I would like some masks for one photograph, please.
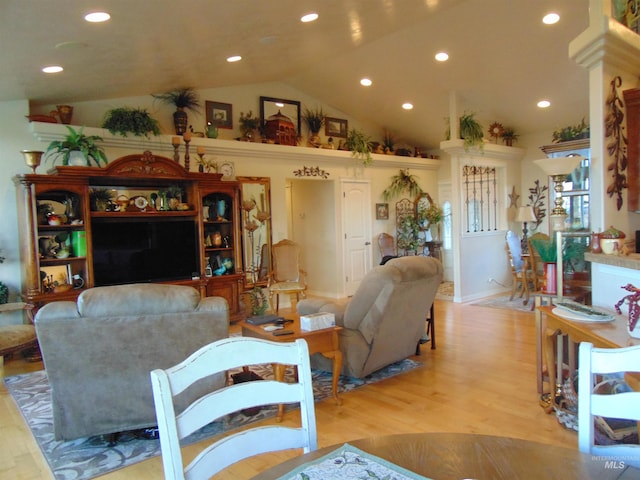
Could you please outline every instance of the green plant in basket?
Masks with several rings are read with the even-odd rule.
[[[131,133],[135,136],[144,136],[148,138],[150,133],[156,136],[160,134],[160,130],[158,121],[151,117],[147,110],[140,108],[123,107],[111,109],[107,112],[103,121],[102,127],[108,129],[112,135],[119,134],[126,138],[127,133]]]

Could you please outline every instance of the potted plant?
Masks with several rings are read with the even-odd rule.
[[[250,111],[245,115],[242,111],[240,114],[239,123],[243,138],[247,141],[252,141],[254,131],[260,128],[260,118],[254,117],[252,111]]]
[[[418,223],[414,217],[408,214],[401,222],[397,232],[397,246],[406,251],[416,251],[420,244],[419,233],[419,227]]]
[[[390,154],[394,152],[394,148],[395,140],[393,136],[389,131],[385,129],[383,135],[383,143],[384,151],[386,154]]]
[[[100,187],[91,189],[89,194],[90,198],[90,207],[92,211],[105,211],[108,205],[113,199],[113,192],[107,188]]]
[[[460,118],[460,136],[464,141],[464,145],[467,149],[474,146],[483,147],[483,129],[479,122],[475,118],[475,113],[464,113]]]
[[[108,129],[112,135],[119,134],[126,138],[127,133],[131,133],[135,136],[144,136],[148,138],[150,133],[156,136],[160,134],[160,130],[158,121],[151,117],[147,110],[140,108],[122,107],[109,110],[105,115],[102,125],[102,127]]]
[[[590,128],[583,117],[580,123],[574,126],[568,126],[554,131],[552,135],[552,140],[557,143],[574,140],[589,138],[590,134]]]
[[[303,113],[303,118],[306,122],[308,127],[311,134],[308,141],[309,141],[310,146],[318,147],[321,144],[319,136],[319,133],[325,121],[325,115],[321,107],[319,108],[317,107],[313,110],[306,108]]]
[[[91,166],[91,161],[95,162],[98,167],[102,161],[106,165],[108,162],[106,155],[102,149],[95,144],[103,139],[98,136],[88,136],[83,133],[83,126],[78,132],[69,126],[64,126],[68,129],[69,133],[64,140],[51,141],[46,152],[47,158],[51,158],[54,163],[58,158],[62,157],[62,165],[82,165]]]
[[[176,110],[173,115],[174,121],[175,133],[178,135],[182,135],[187,131],[188,121],[188,116],[185,110],[186,109],[197,112],[200,106],[199,94],[191,87],[184,87],[162,94],[152,95],[153,97],[176,107]]]
[[[392,198],[400,195],[403,191],[407,191],[412,198],[415,198],[424,193],[418,184],[415,175],[409,174],[409,169],[401,169],[398,175],[393,176],[391,179],[391,184],[382,192],[383,199],[387,202]]]
[[[506,146],[512,146],[514,141],[518,139],[519,135],[516,134],[513,128],[509,127],[505,127],[501,135],[502,139]]]
[[[363,132],[353,128],[349,132],[346,142],[347,148],[352,152],[352,156],[361,160],[364,167],[366,167],[372,163],[370,137]]]

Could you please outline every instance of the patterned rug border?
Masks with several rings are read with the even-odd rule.
[[[8,390],[43,454],[56,480],[87,480],[142,461],[160,454],[159,441],[142,439],[128,433],[123,434],[116,446],[108,446],[102,435],[68,441],[57,441],[53,439],[53,424],[50,400],[50,388],[44,370],[8,377],[4,381]],[[251,416],[238,412],[210,424],[186,439],[184,445],[194,443],[212,437],[253,422],[275,416],[277,406],[262,407],[258,414]],[[362,379],[340,376],[339,392],[344,393],[365,385],[376,383],[422,366],[422,362],[406,359],[384,368]],[[331,373],[313,370],[314,401],[319,402],[331,396]],[[250,368],[264,378],[272,377],[271,366],[254,365]],[[291,369],[287,369],[287,376],[292,375]]]

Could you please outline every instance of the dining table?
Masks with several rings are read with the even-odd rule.
[[[377,436],[347,441],[348,445],[365,453],[362,462],[378,459],[398,476],[389,478],[424,478],[437,480],[456,479],[500,480],[539,479],[579,480],[594,479],[603,480],[640,478],[640,471],[626,465],[623,461],[581,453],[577,448],[563,447],[517,438],[465,433],[409,433]],[[304,478],[361,478],[342,473],[335,476],[304,476],[311,472],[310,468],[321,459],[325,457],[338,468],[344,468],[341,453],[342,444],[337,444],[295,457],[258,474],[253,480],[264,480]],[[408,471],[409,475],[401,475]],[[333,455],[338,461],[332,460]]]

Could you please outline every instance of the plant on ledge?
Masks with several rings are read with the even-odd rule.
[[[303,113],[303,118],[306,122],[310,132],[314,135],[318,134],[325,121],[325,115],[321,107],[319,108],[317,107],[313,110],[306,108]]]
[[[200,100],[197,91],[191,87],[184,87],[162,94],[152,95],[153,97],[162,101],[167,104],[173,105],[177,108],[173,115],[175,132],[178,135],[182,135],[187,131],[188,117],[185,109],[197,112],[200,106]]]
[[[144,136],[148,138],[150,133],[156,136],[160,134],[160,130],[158,122],[150,116],[146,109],[126,107],[110,109],[105,115],[102,127],[108,129],[112,135],[119,134],[126,138],[127,133],[131,133],[135,136]]]
[[[483,127],[475,118],[475,113],[464,113],[459,119],[459,137],[464,140],[464,147],[466,150],[476,145],[479,149],[483,149],[484,144],[483,137]],[[449,117],[447,120],[447,127],[446,138],[448,141],[451,137]]]
[[[354,128],[349,131],[346,141],[347,148],[352,152],[352,156],[361,160],[364,167],[366,167],[372,163],[370,137],[363,132]]]
[[[411,198],[415,198],[424,193],[420,186],[418,184],[415,175],[409,174],[409,169],[401,169],[398,175],[391,177],[391,184],[382,192],[383,199],[388,202],[392,198],[400,195],[402,192],[407,191]]]
[[[512,146],[514,141],[517,141],[519,135],[515,133],[514,129],[510,127],[505,127],[500,137],[504,140],[503,141],[506,146]]]
[[[103,139],[99,136],[88,136],[83,133],[84,126],[79,131],[75,131],[71,126],[64,126],[68,129],[69,133],[64,140],[54,141],[50,143],[46,152],[47,158],[51,158],[54,164],[58,158],[62,157],[62,165],[68,166],[73,152],[78,152],[83,158],[86,166],[91,166],[91,161],[95,162],[99,168],[101,162],[108,163],[106,155],[102,149],[95,144]]]
[[[568,126],[554,131],[552,135],[552,140],[557,143],[574,140],[583,139],[589,138],[590,134],[590,128],[588,124],[586,124],[584,117],[581,122],[574,126]]]

